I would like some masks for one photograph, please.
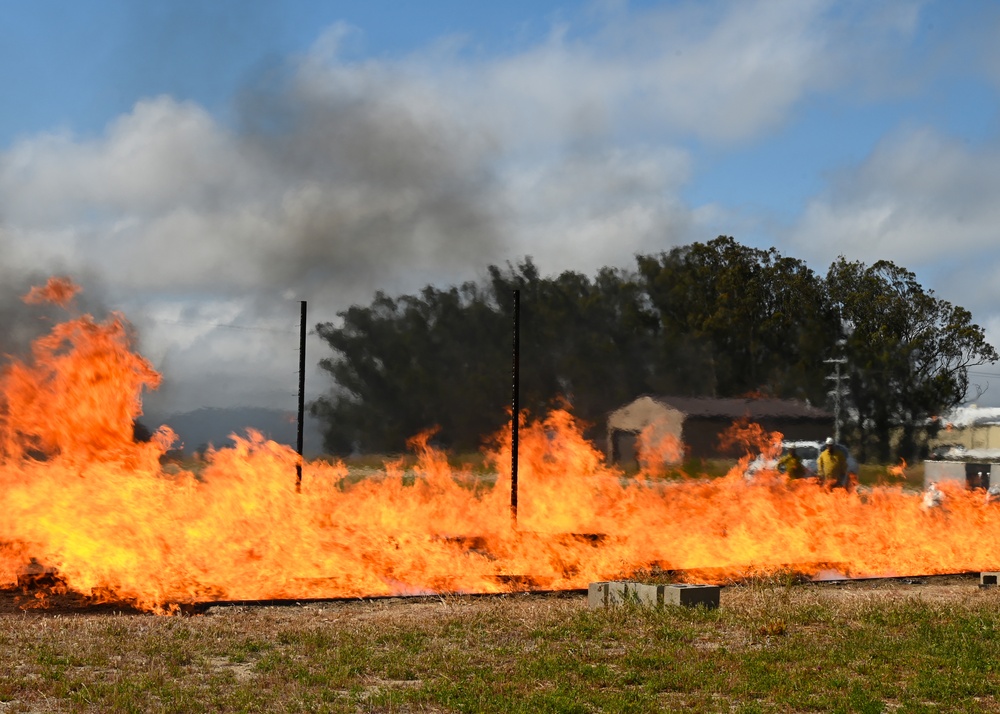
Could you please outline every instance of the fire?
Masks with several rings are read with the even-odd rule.
[[[905,479],[906,475],[907,462],[903,459],[901,459],[899,464],[887,467],[887,472],[890,477],[901,479]]]
[[[637,439],[638,458],[642,474],[647,477],[663,474],[671,466],[679,464],[685,456],[684,446],[675,436],[668,431],[665,424],[653,422],[642,430]]]
[[[773,571],[791,566],[812,574],[832,564],[851,574],[923,574],[995,568],[1000,545],[1000,509],[978,495],[942,484],[943,507],[926,510],[919,494],[884,485],[864,494],[826,490],[809,480],[791,481],[774,472],[747,482],[739,466],[724,478],[636,479],[607,464],[568,410],[560,409],[534,421],[521,414],[518,520],[513,524],[510,511],[510,431],[497,434],[488,450],[489,474],[454,470],[423,434],[412,441],[417,466],[407,471],[400,461],[360,479],[339,462],[304,463],[301,493],[295,493],[295,451],[250,432],[207,454],[204,464],[191,470],[160,463],[175,438],[165,429],[147,444],[133,443],[132,422],[141,412],[141,393],[157,386],[160,378],[148,362],[132,351],[125,318],[115,315],[102,323],[84,315],[58,326],[36,344],[29,359],[14,361],[0,374],[0,586],[11,587],[28,567],[54,568],[63,586],[95,598],[115,598],[161,613],[177,603],[212,600],[362,596],[442,592],[499,592],[515,587],[574,588],[648,568],[696,570],[716,582],[752,571]],[[745,435],[773,445],[775,437],[744,427]]]
[[[81,290],[69,278],[54,276],[47,281],[46,285],[33,287],[23,298],[24,302],[31,304],[53,303],[61,307],[67,307]]]
[[[759,425],[744,418],[737,421],[720,436],[719,443],[720,448],[724,451],[735,451],[749,457],[758,452],[769,458],[777,458],[781,452],[781,443],[783,435],[777,432],[768,432]]]

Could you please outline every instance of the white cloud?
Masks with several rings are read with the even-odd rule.
[[[995,198],[1000,189],[1000,147],[990,144],[975,146],[952,139],[928,129],[906,131],[883,142],[861,165],[847,169],[835,178],[829,191],[811,201],[794,233],[794,241],[804,250],[830,261],[839,253],[868,262],[886,258],[914,268],[950,258],[997,255],[1000,250],[1000,207]]]
[[[615,150],[574,155],[547,162],[513,167],[504,174],[502,203],[518,208],[508,221],[513,229],[511,249],[515,255],[531,255],[544,273],[572,269],[591,273],[604,265],[631,266],[633,254],[659,250],[683,242],[688,235],[689,211],[677,198],[677,191],[689,177],[691,157],[685,152],[669,149],[640,151]]]
[[[826,1],[674,3],[638,13],[616,3],[603,6],[601,29],[585,34],[571,23],[556,27],[544,41],[503,55],[468,57],[461,43],[441,44],[402,60],[343,61],[343,45],[358,40],[357,30],[336,24],[282,78],[248,88],[238,101],[232,124],[224,124],[197,105],[161,96],[140,101],[96,139],[48,133],[23,139],[0,155],[0,215],[9,256],[35,268],[54,260],[99,269],[119,305],[141,309],[148,338],[167,366],[200,386],[189,394],[209,402],[215,374],[256,375],[283,370],[288,353],[282,342],[227,332],[170,328],[164,316],[195,304],[224,321],[286,325],[289,292],[320,306],[311,320],[329,320],[352,301],[367,301],[375,290],[412,291],[429,282],[455,284],[480,272],[487,264],[533,255],[545,271],[631,265],[633,255],[707,237],[693,232],[727,216],[724,206],[688,207],[679,195],[695,171],[692,144],[746,142],[782,127],[804,98],[858,78],[858,42],[846,42],[844,13],[863,20],[863,40],[910,31],[907,2],[885,5],[905,12],[866,14],[856,6]],[[809,211],[802,230],[832,239],[861,216],[882,216],[879,229],[890,243],[901,219],[920,221],[893,205],[891,185],[906,177],[905,167],[891,171],[906,151],[887,148],[887,158],[866,168],[871,186],[890,184],[882,198],[844,192],[818,201]],[[986,214],[986,206],[974,200],[969,209],[977,222]],[[277,393],[262,377],[260,395]],[[226,311],[235,302],[243,307],[237,316]]]
[[[201,202],[220,190],[230,194],[241,186],[243,172],[233,151],[232,140],[204,110],[190,103],[179,103],[165,96],[138,102],[133,111],[115,121],[100,140],[78,141],[68,135],[43,135],[18,142],[0,161],[0,199],[6,221],[39,228],[78,222],[91,216],[97,220],[124,215],[150,216],[178,205]]]
[[[742,140],[779,127],[802,96],[837,81],[847,55],[835,47],[827,22],[830,3],[807,1],[794,3],[760,2],[675,4],[640,13],[609,8],[603,29],[595,36],[577,37],[568,26],[557,27],[543,43],[510,56],[469,61],[434,53],[419,70],[478,115],[478,122],[493,126],[505,140],[533,145],[563,142],[626,130],[725,141]]]
[[[976,145],[950,138],[930,129],[911,129],[883,141],[862,164],[839,172],[827,192],[811,201],[791,236],[796,255],[802,255],[821,270],[839,254],[871,264],[884,258],[915,272],[920,282],[940,297],[969,309],[991,344],[1000,347],[1000,208],[995,198],[1000,192],[1000,146],[990,142]],[[995,387],[981,397],[982,404],[1000,405],[1000,393]],[[971,380],[983,386],[991,380],[981,374]],[[980,371],[992,372],[996,366],[985,366]]]
[[[692,136],[725,141],[752,137],[783,123],[802,96],[838,81],[848,51],[834,45],[830,2],[682,3],[637,13],[615,5],[604,7],[604,28],[585,38],[564,25],[539,44],[505,56],[469,60],[441,49],[402,60],[340,61],[338,52],[359,33],[341,22],[324,33],[283,84],[246,91],[235,128],[222,125],[199,106],[162,97],[141,101],[97,139],[78,140],[68,135],[42,135],[21,141],[0,157],[0,212],[8,230],[41,254],[71,255],[77,261],[96,260],[123,291],[201,290],[226,296],[256,289],[289,290],[311,272],[339,282],[341,293],[356,300],[375,286],[408,289],[524,252],[560,254],[571,241],[583,265],[629,261],[633,252],[681,234],[691,218],[677,194],[691,173],[689,152],[670,145]]]

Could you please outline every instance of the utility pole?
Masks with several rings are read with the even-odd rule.
[[[827,393],[834,396],[834,441],[840,444],[841,438],[841,430],[842,398],[847,392],[846,388],[842,387],[842,382],[846,377],[841,370],[841,366],[847,363],[847,358],[836,358],[824,360],[825,363],[834,365],[834,374],[826,376],[826,379],[835,382],[834,389]],[[842,345],[844,341],[840,340],[837,345]]]

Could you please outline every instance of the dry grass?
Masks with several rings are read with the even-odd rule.
[[[278,607],[212,607],[201,616],[162,618],[147,615],[33,610],[0,616],[0,713],[74,711],[115,712],[355,712],[796,711],[999,711],[1000,665],[995,657],[1000,629],[1000,590],[980,590],[975,579],[811,585],[766,581],[724,589],[721,609],[641,609],[587,610],[585,595],[427,598],[340,602]]]

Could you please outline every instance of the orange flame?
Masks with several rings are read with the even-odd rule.
[[[699,571],[710,581],[791,566],[812,574],[832,563],[851,574],[924,574],[996,568],[1000,543],[1000,506],[951,484],[940,484],[944,507],[925,508],[920,494],[885,485],[862,494],[825,490],[811,480],[788,481],[782,474],[747,481],[739,467],[721,479],[693,478],[672,482],[627,478],[584,438],[575,417],[562,408],[534,421],[520,414],[519,507],[516,526],[510,515],[510,429],[496,435],[487,451],[487,473],[456,472],[423,435],[412,442],[417,465],[407,470],[401,461],[364,475],[338,462],[304,463],[301,494],[295,493],[296,452],[253,432],[233,437],[233,446],[208,451],[204,463],[190,469],[160,464],[174,437],[165,429],[145,445],[132,442],[132,420],[141,413],[141,390],[156,387],[160,378],[146,361],[131,351],[124,319],[117,315],[102,323],[85,316],[60,325],[36,344],[29,360],[12,362],[0,376],[0,586],[11,586],[32,562],[56,570],[65,587],[92,597],[123,599],[153,611],[167,611],[172,603],[213,600],[359,596],[445,592],[500,592],[514,587],[573,588],[653,567]],[[745,424],[734,430],[734,439],[774,447],[776,436]]]
[[[907,462],[901,458],[899,464],[890,466],[886,469],[888,476],[899,479],[905,479],[906,475],[905,471],[907,467]]]
[[[781,444],[783,436],[780,432],[770,432],[766,430],[759,424],[752,422],[747,417],[737,420],[719,436],[719,447],[721,451],[739,454],[740,458],[735,470],[743,474],[752,459],[759,454],[765,458],[774,461],[780,456],[782,448]]]
[[[32,304],[52,303],[66,308],[81,289],[68,278],[54,276],[49,278],[45,286],[35,286],[22,298],[25,303]]]
[[[663,474],[671,466],[675,466],[681,463],[685,455],[684,445],[678,438],[668,431],[666,424],[654,421],[639,432],[636,443],[641,474],[647,477]]]
[[[760,453],[769,458],[775,458],[780,454],[783,435],[778,432],[768,432],[758,423],[751,422],[746,417],[736,421],[720,435],[719,446],[722,451],[738,452],[744,455],[752,456]]]

